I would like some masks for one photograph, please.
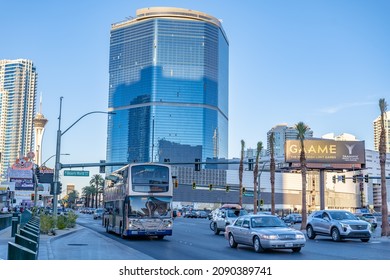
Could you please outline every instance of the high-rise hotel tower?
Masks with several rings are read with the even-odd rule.
[[[379,151],[380,140],[381,128],[381,117],[380,115],[373,121],[374,135],[374,149],[375,151]],[[390,111],[386,111],[384,115],[385,132],[386,152],[386,153],[390,153]]]
[[[31,60],[20,59],[14,60],[0,60],[0,175],[3,180],[5,178],[8,167],[12,165],[19,156],[25,156],[34,149],[34,130],[33,121],[35,114],[36,107],[35,105],[37,85],[37,75],[35,67]]]
[[[108,110],[117,114],[109,116],[108,125],[107,162],[193,162],[197,160],[203,161],[207,158],[228,158],[228,40],[219,20],[202,12],[178,8],[167,8],[159,7],[139,9],[133,19],[113,24],[111,28],[109,66],[109,99]]]

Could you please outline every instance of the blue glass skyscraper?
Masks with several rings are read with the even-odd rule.
[[[111,29],[109,67],[109,92],[108,111],[115,112],[115,115],[110,115],[108,122],[107,162],[193,162],[197,160],[204,161],[208,158],[228,158],[228,40],[219,20],[202,12],[177,8],[158,8],[138,9],[135,18],[124,22],[113,24]]]

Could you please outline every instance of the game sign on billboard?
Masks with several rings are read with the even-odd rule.
[[[326,139],[306,139],[304,142],[305,154],[307,163],[318,163],[341,164],[365,164],[365,146],[364,141],[338,141]],[[286,140],[285,149],[285,162],[292,163],[300,162],[300,140]]]

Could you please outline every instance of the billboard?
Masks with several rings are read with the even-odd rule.
[[[365,164],[365,146],[364,141],[338,141],[326,139],[306,139],[304,142],[305,154],[307,163],[315,163],[338,164],[354,164],[361,165]],[[285,161],[288,163],[295,163],[300,162],[300,140],[286,140],[285,149]]]

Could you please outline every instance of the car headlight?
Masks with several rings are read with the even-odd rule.
[[[345,232],[347,229],[351,229],[349,224],[341,223],[340,224],[340,225]]]
[[[296,233],[295,238],[298,239],[305,239],[305,238],[304,234],[300,233]]]
[[[278,235],[270,234],[261,234],[260,237],[262,239],[270,240],[274,240],[278,239]]]

